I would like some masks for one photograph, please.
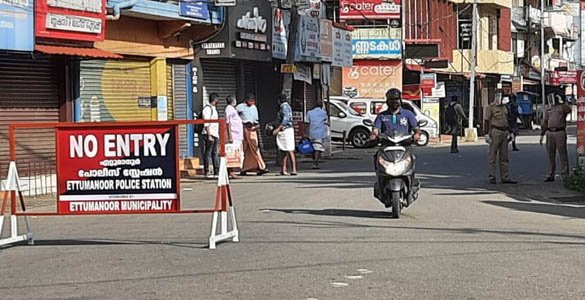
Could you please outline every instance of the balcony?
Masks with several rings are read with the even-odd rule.
[[[501,8],[512,8],[512,0],[477,0],[477,4],[482,5],[492,5],[497,6]],[[448,1],[454,3],[459,4],[473,4],[474,0],[450,0]]]
[[[514,53],[498,50],[478,50],[477,63],[476,72],[482,73],[506,75],[512,75],[514,72]],[[451,71],[459,73],[470,73],[471,50],[467,49],[462,50],[453,50],[453,62],[450,67]]]

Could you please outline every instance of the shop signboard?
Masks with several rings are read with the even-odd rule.
[[[204,20],[208,20],[210,16],[208,6],[207,0],[189,0],[185,1],[180,1],[180,15],[186,17]]]
[[[547,71],[546,74],[546,83],[550,85],[557,86],[559,86],[565,84],[576,84],[577,82],[577,71]]]
[[[35,33],[37,37],[86,41],[104,41],[105,33],[106,0],[95,0],[84,2],[82,6],[79,1],[59,0],[36,0],[36,28]]]
[[[333,26],[331,20],[322,19],[320,20],[321,42],[321,60],[327,62],[333,62]]]
[[[423,90],[426,89],[430,89],[435,88],[436,84],[436,74],[434,73],[425,73],[420,75],[420,81],[421,87]]]
[[[585,70],[580,70],[578,72],[577,95],[577,151],[579,156],[585,157]]]
[[[312,84],[312,68],[309,66],[301,64],[297,64],[294,70],[294,80],[302,81],[308,83],[308,84]]]
[[[33,0],[21,0],[17,1],[5,0],[0,0],[0,50],[29,51],[34,51],[34,18]]]
[[[339,11],[341,20],[348,20],[389,19],[400,19],[401,15],[401,0],[339,0],[340,9]]]
[[[298,21],[298,27],[296,43],[295,60],[300,61],[319,62],[321,58],[321,46],[320,23],[319,19],[308,16],[300,15]]]
[[[351,32],[337,27],[333,27],[333,59],[332,66],[341,67],[351,67],[353,64],[352,45],[352,41]]]
[[[356,89],[359,97],[374,98],[385,98],[385,94],[388,89],[395,88],[402,90],[402,64],[400,60],[356,60],[353,66],[343,69],[343,80],[342,82],[344,89]]]
[[[176,125],[145,126],[130,125],[122,127],[69,127],[57,128],[56,136],[57,142],[58,214],[94,214],[99,213],[110,214],[150,212],[174,212],[180,210],[179,199],[177,129]]]
[[[402,55],[401,28],[386,28],[363,28],[357,29],[352,32],[352,51],[354,59],[377,59],[381,58],[392,59],[401,59]]]
[[[274,58],[282,59],[286,59],[287,54],[288,42],[288,33],[290,24],[291,16],[290,11],[277,8],[273,8],[272,13],[272,54]]]
[[[422,103],[422,110],[424,114],[430,117],[434,120],[439,124],[440,118],[440,99],[437,97],[433,97],[431,98],[423,98]]]
[[[197,47],[204,50],[197,55],[202,58],[209,57],[217,57],[242,59],[254,61],[272,61],[272,38],[275,33],[272,27],[273,15],[273,10],[268,1],[248,1],[244,2],[239,2],[236,6],[226,8],[227,14],[226,22],[221,32],[204,44],[214,46],[206,49],[201,45]],[[280,53],[280,57],[286,57],[284,48]],[[286,40],[285,36],[281,41]]]

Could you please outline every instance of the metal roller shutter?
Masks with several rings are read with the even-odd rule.
[[[276,98],[280,92],[281,86],[280,80],[281,74],[277,71],[275,72],[274,64],[268,63],[256,63],[256,72],[255,81],[263,83],[256,89],[257,103],[259,114],[260,122],[262,126],[277,119],[276,118],[279,108]],[[263,132],[260,136],[260,143],[263,150],[266,151],[276,149],[276,139],[272,136],[266,136]]]
[[[183,120],[188,119],[188,110],[187,101],[188,97],[187,92],[187,79],[188,81],[186,62],[185,64],[177,63],[172,64],[173,80],[174,109],[175,119]],[[188,139],[187,126],[182,125],[179,126],[180,138],[180,156],[184,157],[188,155]]]
[[[105,60],[89,60],[81,62],[81,121],[86,122],[115,121],[151,121],[151,108],[138,105],[138,97],[150,97],[151,93],[150,78],[150,64],[148,60],[125,60],[121,61]]]
[[[167,108],[168,112],[167,116],[168,120],[173,120],[174,118],[174,103],[173,74],[172,65],[171,63],[167,61],[166,70],[167,95]]]
[[[226,96],[231,95],[236,96],[237,90],[237,75],[235,62],[228,59],[202,59],[201,61],[203,76],[203,99],[204,103],[208,103],[210,93],[218,93],[220,97],[220,100],[217,106],[218,113],[220,118],[225,118]]]
[[[9,159],[8,124],[18,122],[59,122],[59,76],[62,66],[56,63],[46,56],[37,56],[32,60],[30,55],[11,55],[0,58],[0,170],[5,174]],[[17,144],[16,153],[19,164],[19,169],[23,169],[26,162],[35,159],[54,161],[55,157],[55,138],[52,129],[34,129],[22,130],[18,129],[16,133]],[[21,176],[28,175],[21,172]]]

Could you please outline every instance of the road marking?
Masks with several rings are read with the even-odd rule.
[[[269,213],[272,211],[268,209],[263,209],[265,210],[260,210],[260,212],[265,213]]]
[[[193,188],[184,188],[181,190],[186,191],[193,191]]]
[[[331,284],[334,288],[343,287],[349,286],[349,284],[344,282],[331,282]]]
[[[373,273],[373,271],[366,269],[359,269],[356,271],[362,274],[368,274]]]
[[[361,275],[345,275],[345,278],[353,280],[357,279],[361,279],[364,277]]]

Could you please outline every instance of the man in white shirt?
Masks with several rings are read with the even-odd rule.
[[[219,123],[205,123],[204,128],[202,132],[204,141],[203,146],[203,156],[205,177],[210,178],[216,177],[219,173],[219,158],[218,154],[219,138]],[[208,120],[216,120],[219,118],[216,106],[220,96],[216,93],[211,93],[209,96],[209,105],[207,105],[203,108],[202,113],[203,119]],[[213,165],[213,172],[215,176],[212,176],[209,171],[209,165],[210,159]]]

